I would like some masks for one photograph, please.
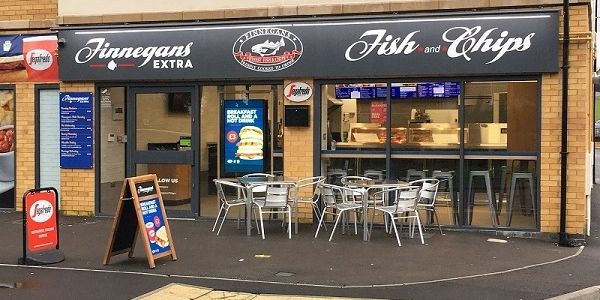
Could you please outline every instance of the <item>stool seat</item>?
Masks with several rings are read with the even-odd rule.
[[[496,205],[495,194],[492,187],[490,174],[490,170],[486,170],[480,171],[476,170],[469,172],[469,181],[468,188],[467,192],[468,196],[467,198],[469,202],[469,215],[468,224],[470,225],[472,221],[475,194],[473,191],[473,182],[476,177],[483,177],[485,183],[487,195],[487,200],[490,211],[490,216],[494,227],[498,227],[499,221],[498,216],[496,212]]]
[[[538,223],[537,216],[537,204],[534,194],[535,182],[532,173],[528,172],[516,172],[512,174],[510,190],[507,226],[508,228],[511,224],[512,218],[512,213],[514,201],[514,196],[517,183],[525,180],[528,182],[534,218],[535,227],[537,228]],[[521,208],[524,208],[523,194],[520,198],[521,204]]]
[[[425,179],[427,176],[426,174],[426,170],[422,170],[408,169],[407,171],[406,182],[409,182],[415,180],[421,179]]]

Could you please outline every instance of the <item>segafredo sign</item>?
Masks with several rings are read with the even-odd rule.
[[[284,94],[285,98],[293,102],[303,102],[309,99],[312,95],[312,90],[311,86],[303,82],[292,82],[285,86],[284,90]]]
[[[377,18],[370,16],[358,16],[353,18],[325,19],[312,18],[283,21],[230,24],[214,23],[127,28],[89,29],[72,27],[59,29],[59,37],[66,41],[59,49],[60,79],[64,81],[167,80],[274,79],[299,78],[316,78],[320,79],[377,77],[532,74],[558,72],[558,12],[542,10],[506,13],[454,14],[419,16],[388,16]]]

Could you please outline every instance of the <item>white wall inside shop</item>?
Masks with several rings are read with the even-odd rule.
[[[156,0],[138,1],[98,0],[89,0],[85,1],[85,5],[81,5],[81,1],[77,0],[58,0],[58,7],[59,16],[107,15],[108,14],[114,14],[160,12],[191,11],[200,11],[226,9],[255,8],[259,8],[285,6],[295,6],[299,5],[299,1],[285,0],[257,0],[237,1],[233,0],[211,1],[179,0],[181,1],[160,1]],[[356,3],[360,4],[373,3],[381,3],[381,0],[366,0],[351,2],[343,0],[302,0],[302,5],[344,4]]]
[[[202,96],[200,109],[201,113],[200,153],[201,157],[200,156],[201,164],[200,171],[208,171],[209,166],[208,163],[208,150],[207,143],[217,143],[219,134],[219,96],[217,86],[204,86],[202,89]]]

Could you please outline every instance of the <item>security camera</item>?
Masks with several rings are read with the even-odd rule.
[[[66,40],[63,38],[59,38],[57,42],[58,44],[58,46],[63,47],[66,45]]]

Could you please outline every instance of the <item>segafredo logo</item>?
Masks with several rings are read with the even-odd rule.
[[[284,88],[284,96],[289,100],[293,102],[302,102],[308,100],[312,95],[312,90],[311,86],[303,82],[293,82],[289,84]]]
[[[254,71],[263,72],[273,72],[282,70],[291,66],[299,60],[302,55],[303,49],[301,40],[294,34],[286,30],[278,28],[258,28],[245,33],[236,40],[233,46],[233,55],[237,62],[246,68]]]
[[[34,49],[27,52],[26,57],[26,61],[29,66],[34,70],[41,71],[48,69],[52,65],[53,61],[52,54],[48,51],[44,49]]]
[[[49,202],[46,200],[39,200],[37,201],[32,204],[29,214],[32,220],[37,223],[42,223],[47,221],[52,217],[53,213],[53,205]]]

